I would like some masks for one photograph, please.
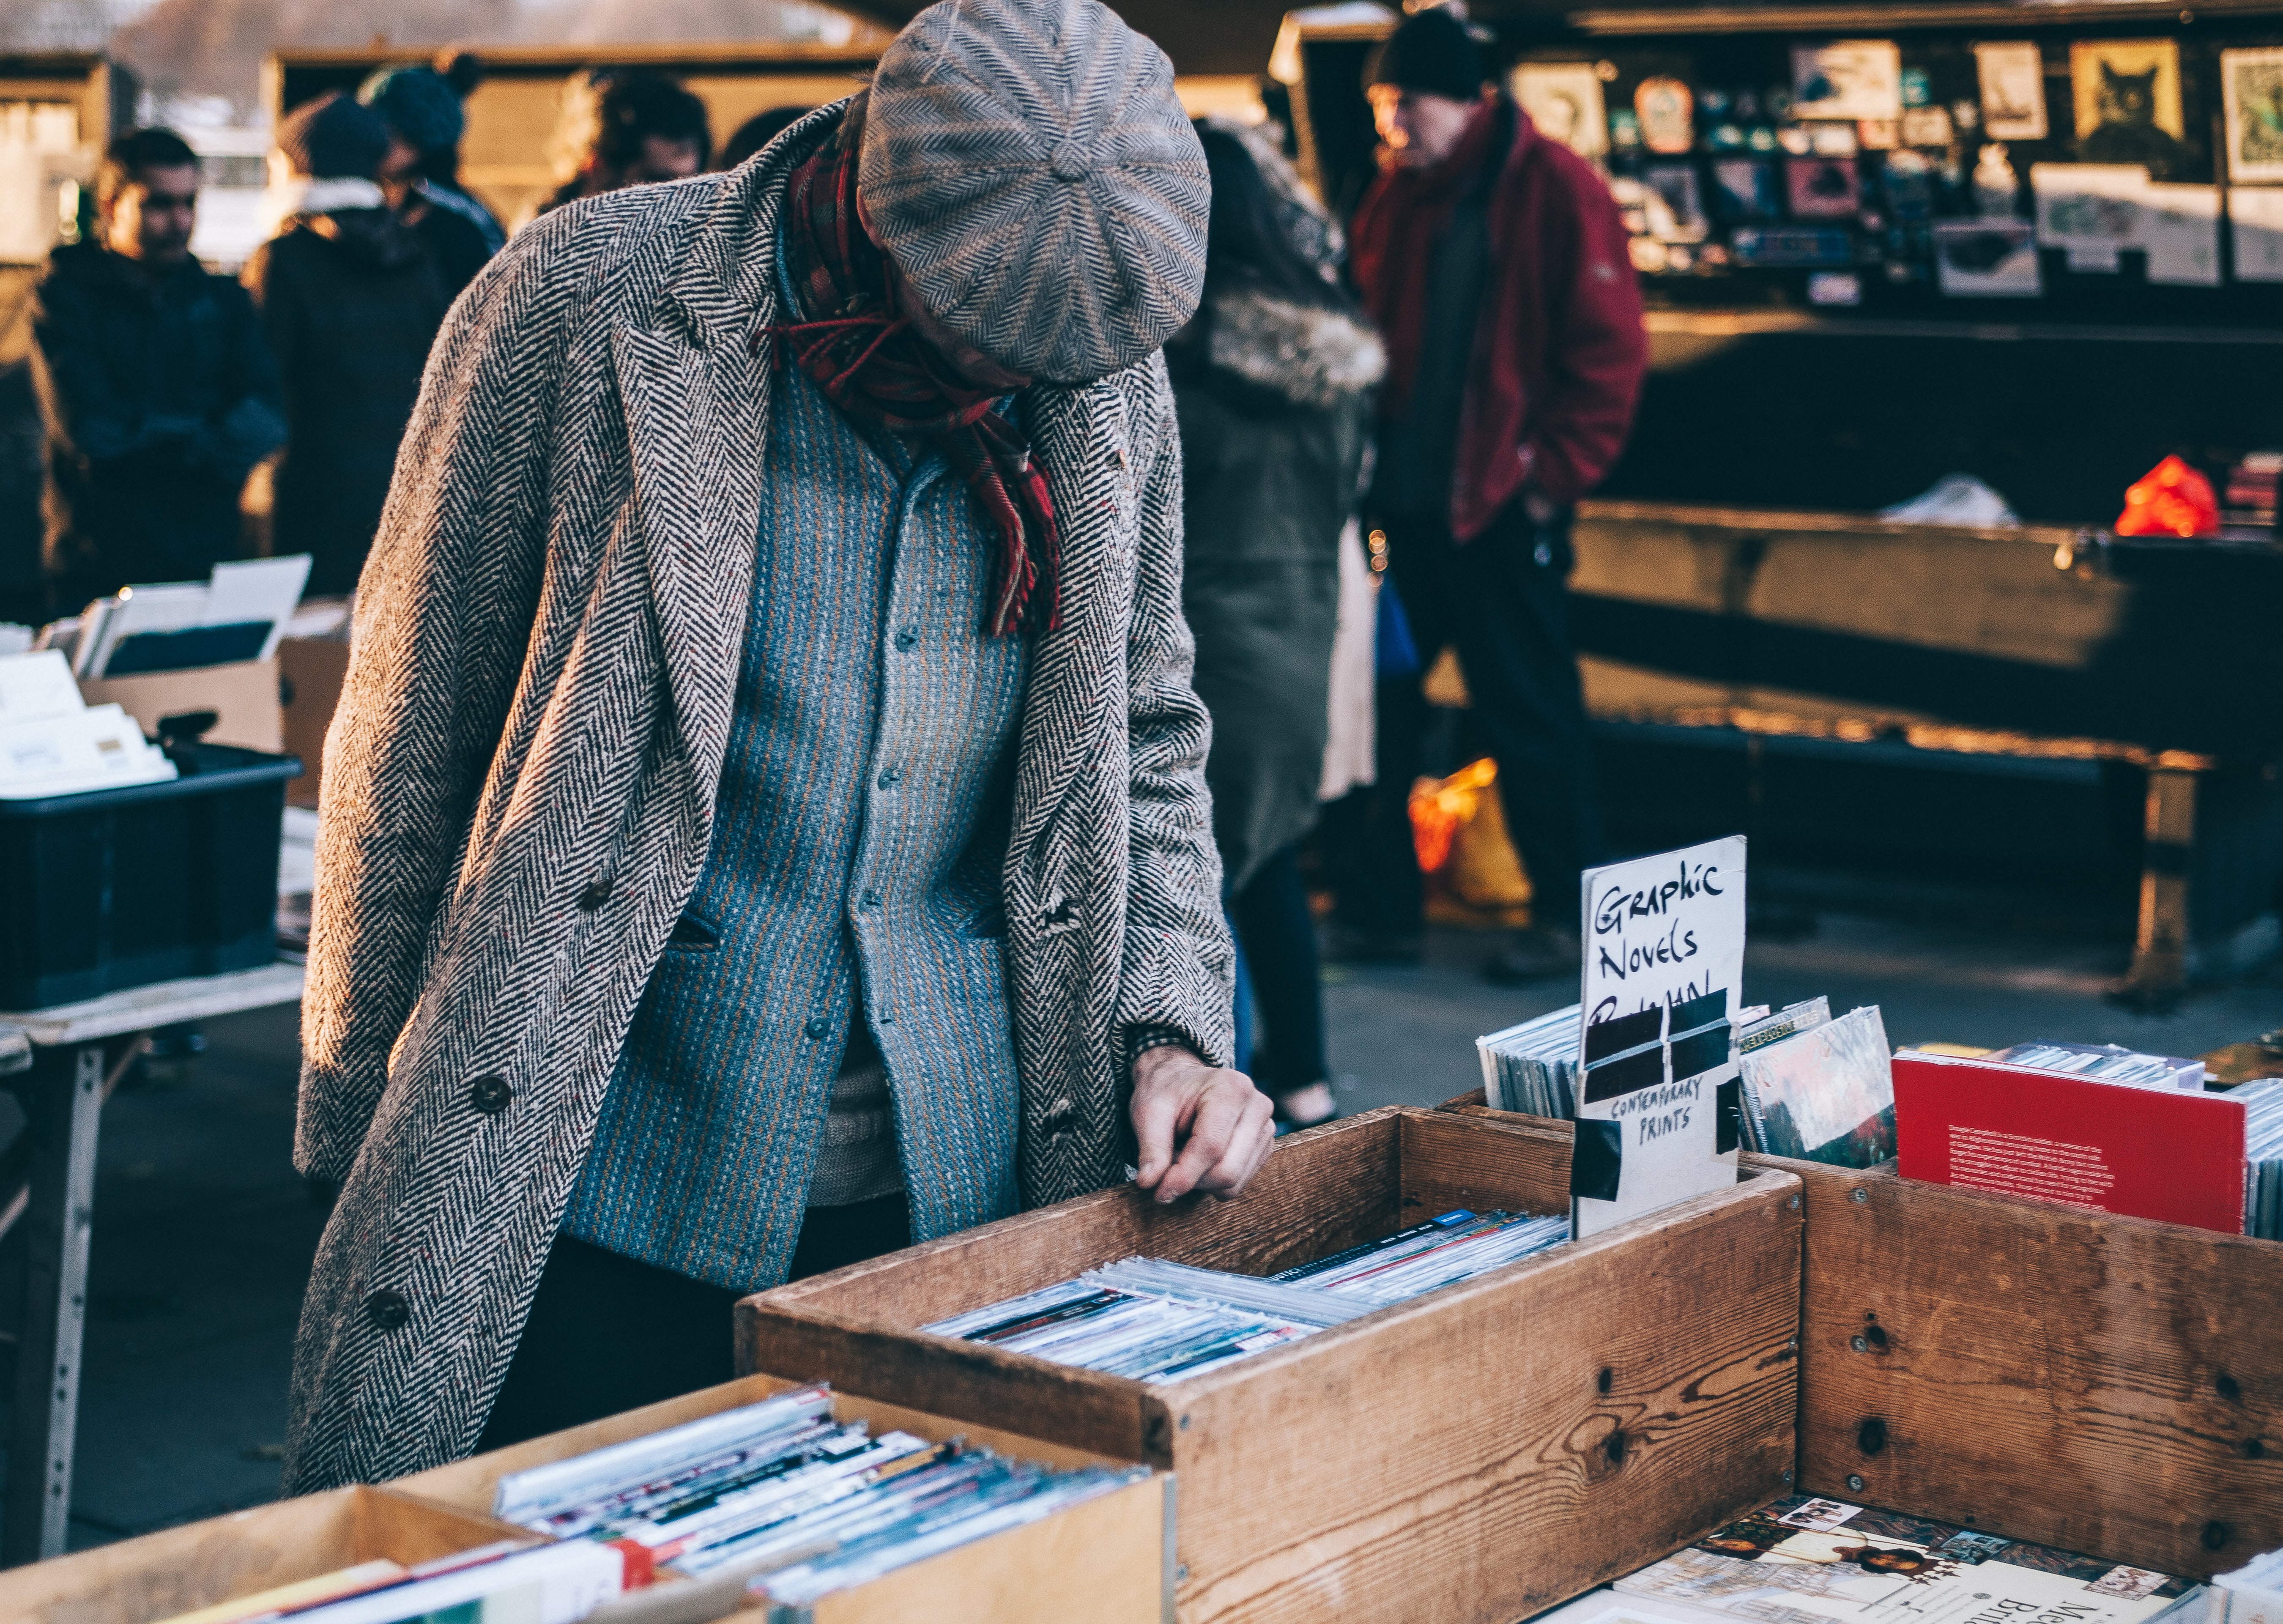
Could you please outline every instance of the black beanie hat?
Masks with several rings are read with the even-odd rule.
[[[1479,96],[1484,77],[1479,50],[1464,25],[1448,8],[1438,6],[1411,14],[1372,54],[1365,74],[1366,87],[1387,83],[1406,90],[1433,94],[1468,103]]]
[[[336,90],[298,107],[279,124],[274,144],[287,159],[294,173],[315,179],[372,179],[391,148],[390,129],[378,115]]]

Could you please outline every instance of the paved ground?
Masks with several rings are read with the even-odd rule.
[[[289,1166],[296,1046],[292,1013],[279,1011],[213,1023],[210,1052],[179,1074],[125,1088],[109,1105],[100,1167],[73,1538],[89,1545],[260,1502],[275,1494],[293,1319],[320,1222]],[[2122,965],[2121,950],[2061,934],[1829,913],[1809,939],[1755,948],[1748,960],[1748,996],[1773,1003],[1827,992],[1836,1007],[1878,1002],[1896,1042],[1940,1039],[1994,1045],[2034,1036],[2113,1041],[2172,1053],[2193,1053],[2283,1024],[2283,983],[2271,975],[2194,996],[2167,1018],[2139,1018],[2101,1003],[2100,988]],[[1348,1110],[1398,1102],[1434,1103],[1477,1084],[1474,1036],[1575,999],[1573,988],[1500,992],[1474,978],[1483,940],[1446,932],[1435,937],[1422,967],[1334,972],[1329,994],[1334,1063]]]

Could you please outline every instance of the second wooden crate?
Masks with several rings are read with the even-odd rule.
[[[1506,1624],[1657,1558],[1788,1487],[1793,1464],[1801,1214],[1798,1181],[1775,1172],[1187,1381],[1159,1386],[931,1335],[918,1327],[1136,1254],[1262,1275],[1459,1208],[1566,1212],[1568,1144],[1556,1134],[1394,1107],[1300,1136],[1282,1147],[1242,1200],[1158,1206],[1134,1190],[1102,1191],[744,1300],[737,1309],[740,1364],[1171,1468],[1178,1474],[1177,1598],[1183,1620],[1291,1620],[1340,1617]]]

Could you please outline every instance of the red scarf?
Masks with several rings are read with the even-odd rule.
[[[1441,161],[1427,168],[1392,168],[1381,174],[1359,207],[1350,228],[1352,267],[1367,311],[1385,341],[1390,363],[1378,401],[1382,418],[1399,421],[1407,410],[1422,346],[1435,253],[1457,203],[1478,180],[1500,124],[1500,98],[1492,96],[1477,109],[1452,152]]]
[[[921,436],[940,449],[976,496],[1000,538],[999,564],[985,629],[991,636],[1059,625],[1057,537],[1048,487],[1023,433],[993,409],[1000,395],[970,385],[896,312],[887,260],[862,228],[854,207],[858,129],[853,112],[842,129],[791,175],[785,211],[787,248],[803,320],[764,329],[752,342],[774,336],[837,408],[861,425]]]

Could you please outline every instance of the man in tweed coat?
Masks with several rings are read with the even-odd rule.
[[[1267,1103],[1227,1062],[1232,972],[1202,769],[1209,739],[1180,607],[1180,450],[1158,344],[1193,313],[1202,280],[1205,169],[1162,55],[1092,0],[943,0],[886,52],[868,96],[818,111],[733,174],[614,193],[555,212],[518,238],[464,295],[438,344],[359,601],[354,665],[326,752],[297,1161],[341,1192],[319,1251],[297,1347],[286,1482],[295,1491],[395,1475],[727,1373],[730,1300],[785,1277],[1118,1182],[1130,1158],[1158,1199],[1240,1191],[1271,1144]]]

